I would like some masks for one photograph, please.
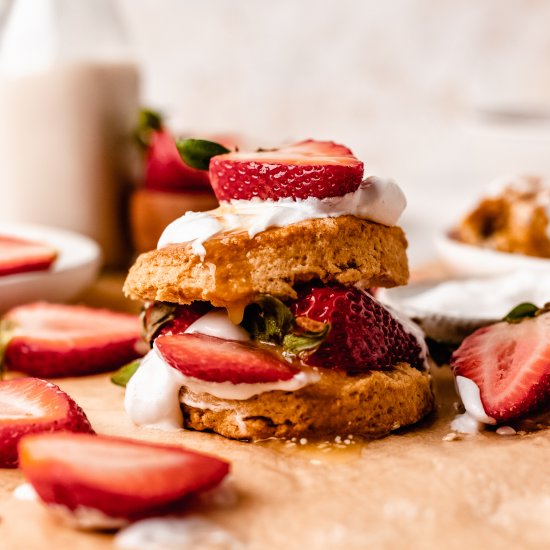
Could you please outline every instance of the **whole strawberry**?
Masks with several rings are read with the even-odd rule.
[[[340,285],[322,286],[308,286],[300,289],[298,298],[289,307],[296,318],[306,317],[312,320],[330,324],[331,328],[325,340],[316,351],[307,357],[306,362],[311,365],[327,368],[343,369],[350,373],[359,373],[371,370],[388,369],[400,362],[405,362],[416,368],[421,368],[423,363],[423,351],[415,336],[409,332],[393,317],[391,313],[366,292],[357,288]]]

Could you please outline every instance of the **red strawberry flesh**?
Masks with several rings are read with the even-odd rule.
[[[300,370],[280,359],[274,354],[263,349],[244,343],[198,334],[183,334],[170,336],[159,336],[155,341],[155,347],[165,361],[172,367],[179,370],[182,374],[208,382],[229,382],[235,384],[245,383],[249,384],[275,382],[293,378]]]
[[[404,329],[391,313],[366,292],[357,288],[340,285],[322,286],[307,285],[299,290],[298,299],[289,304],[294,317],[306,317],[313,320],[331,324],[331,329],[326,339],[317,350],[305,360],[308,364],[327,368],[343,369],[350,373],[358,373],[370,370],[388,369],[400,362],[405,362],[416,368],[421,368],[423,363],[422,350],[416,338]]]
[[[68,431],[93,433],[90,423],[81,408],[65,393],[53,384],[36,378],[21,378],[17,379],[0,381],[0,467],[17,467],[17,444],[22,437],[28,434],[61,430]]]
[[[478,386],[482,403],[486,414],[500,423],[520,417],[550,404],[550,312],[534,318],[525,319],[518,323],[501,322],[478,330],[466,338],[450,359],[454,375],[470,379]]]
[[[324,198],[344,195],[357,189],[363,179],[363,163],[353,156],[352,152],[344,146],[329,142],[308,140],[275,150],[248,153],[242,152],[230,153],[213,157],[210,162],[210,179],[217,198],[221,201],[236,199],[249,200],[257,197],[263,200],[277,200],[282,198],[305,199],[309,197]]]
[[[140,322],[137,316],[81,306],[50,304],[39,302],[12,309],[4,318],[4,322],[13,328],[13,336],[7,346],[4,359],[7,367],[35,376],[45,378],[65,376],[77,376],[112,370],[140,356],[140,352],[136,347],[140,341]]]
[[[190,167],[183,162],[177,149],[174,137],[165,129],[152,132],[146,157],[145,182],[145,188],[163,191],[199,191],[212,192],[208,172]]]
[[[53,263],[57,256],[57,252],[52,246],[45,244],[26,240],[10,236],[0,236],[0,276],[10,275],[20,273],[39,271],[47,270]]]
[[[219,484],[229,471],[229,464],[223,460],[177,446],[159,445],[112,437],[62,433],[26,437],[19,444],[20,467],[42,500],[48,504],[64,506],[73,511],[82,507],[95,509],[113,518],[137,519],[154,515],[182,505],[186,497],[197,492],[211,488]]]

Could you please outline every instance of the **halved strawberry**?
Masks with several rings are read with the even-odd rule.
[[[155,347],[162,357],[170,366],[188,376],[208,382],[230,382],[234,384],[244,383],[249,384],[262,383],[289,380],[301,371],[280,359],[272,353],[245,343],[237,342],[199,334],[179,334],[181,335],[159,336],[155,341]]]
[[[454,353],[451,359],[451,366],[456,376],[462,376],[471,380],[478,386],[482,403],[486,414],[498,423],[510,420],[526,414],[544,405],[550,405],[550,313],[545,313],[532,318],[526,318],[518,322],[500,322],[480,329],[468,336]]]
[[[356,158],[348,148],[333,142],[325,141],[306,140],[283,148],[266,151],[250,152],[234,152],[213,157],[210,161],[210,179],[217,198],[221,201],[236,199],[248,200],[255,198],[276,200],[281,198],[304,199],[309,197],[324,198],[343,195],[356,190],[362,181],[363,173],[363,163]]]
[[[0,381],[0,467],[17,467],[17,445],[20,439],[27,434],[62,430],[69,431],[93,433],[93,429],[81,408],[64,392],[54,384],[35,378],[21,378],[17,379]]]
[[[50,505],[60,505],[75,513],[84,508],[95,509],[112,518],[119,518],[131,520],[158,514],[181,506],[188,495],[217,486],[228,473],[229,465],[226,461],[177,446],[160,445],[119,438],[78,434],[61,433],[30,436],[23,439],[19,445],[20,468],[43,501]]]
[[[174,136],[166,129],[162,128],[151,132],[146,155],[145,188],[166,191],[190,190],[211,192],[209,176],[207,171],[193,168],[184,163],[179,154]]]
[[[47,270],[53,263],[57,256],[57,252],[53,247],[48,244],[30,241],[16,237],[0,235],[0,276],[10,275],[20,273]]]
[[[11,335],[5,350],[4,361],[6,367],[43,378],[66,376],[76,376],[112,370],[143,354],[139,349],[140,337],[140,322],[138,316],[94,308],[38,302],[15,308],[8,312],[2,320],[2,328]]]
[[[417,368],[421,368],[424,360],[422,347],[414,335],[407,330],[392,314],[367,292],[354,287],[339,285],[318,286],[309,284],[299,289],[298,298],[290,303],[290,309],[295,318],[303,318],[324,323],[330,323],[331,328],[326,338],[316,351],[304,359],[308,364],[328,368],[338,368],[353,373],[390,368],[400,362],[406,362]]]

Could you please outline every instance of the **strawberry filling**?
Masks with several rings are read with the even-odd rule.
[[[343,370],[352,375],[375,370],[391,369],[397,363],[407,363],[415,368],[422,369],[426,359],[423,346],[418,337],[366,291],[341,285],[307,284],[298,289],[298,298],[286,304],[273,297],[263,296],[247,307],[239,327],[235,327],[221,310],[213,310],[209,304],[197,302],[187,306],[165,304],[151,304],[143,314],[144,330],[166,363],[187,376],[214,383],[253,384],[289,379],[306,366]],[[222,324],[215,327],[206,321],[210,318],[222,319]]]

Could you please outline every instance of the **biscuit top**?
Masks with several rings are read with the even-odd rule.
[[[348,215],[390,226],[395,225],[406,205],[406,200],[399,186],[392,181],[369,176],[356,190],[337,197],[296,199],[263,200],[259,199],[222,201],[220,208],[207,212],[189,212],[168,225],[158,242],[158,248],[175,244],[190,243],[193,252],[204,259],[206,251],[203,243],[213,237],[228,233],[247,233],[250,238],[270,228],[282,227],[307,220],[338,217]]]

